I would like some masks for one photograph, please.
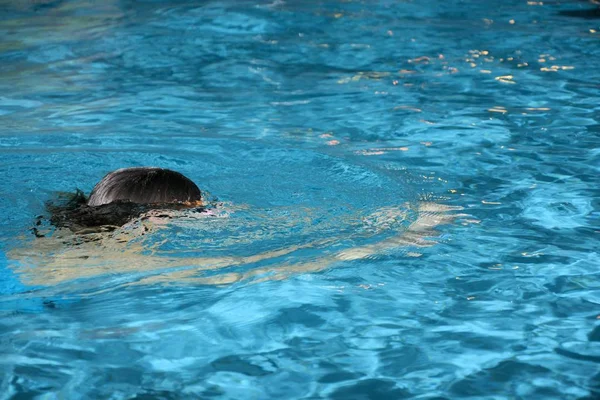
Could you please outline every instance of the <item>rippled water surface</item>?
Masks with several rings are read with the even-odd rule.
[[[183,398],[263,399],[454,399],[592,399],[600,397],[600,245],[600,21],[595,2],[501,0],[477,1],[130,1],[1,1],[0,13],[0,398],[166,399]],[[109,171],[125,166],[153,165],[178,170],[196,181],[214,205],[210,213],[181,215],[166,223],[159,219],[144,236],[140,220],[114,234],[89,240],[40,225],[48,237],[36,238],[31,231],[46,202],[77,187],[87,193]]]

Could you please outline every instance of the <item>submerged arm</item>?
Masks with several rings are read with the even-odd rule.
[[[452,207],[430,202],[423,202],[418,205],[417,216],[415,221],[411,223],[405,231],[397,235],[369,245],[360,246],[340,251],[314,260],[282,265],[257,268],[244,272],[223,273],[208,277],[197,276],[199,273],[213,268],[195,268],[171,272],[148,277],[138,281],[138,284],[147,284],[172,282],[194,284],[229,284],[241,281],[250,280],[257,282],[268,280],[282,280],[294,275],[318,272],[328,268],[341,261],[345,261],[375,257],[391,250],[410,246],[417,247],[427,247],[432,246],[436,243],[434,239],[437,234],[434,228],[440,225],[449,223],[458,217],[464,216],[464,214],[454,214],[449,212],[461,210],[461,207]],[[295,249],[288,248],[284,251],[279,251],[263,253],[252,262],[288,254],[304,246],[299,246]]]
[[[350,248],[327,255],[315,260],[252,269],[246,272],[234,273],[220,273],[210,277],[203,277],[198,275],[206,272],[255,263],[288,255],[303,248],[320,247],[336,242],[336,237],[300,245],[294,245],[249,256],[227,257],[185,257],[159,256],[139,243],[132,243],[128,241],[139,234],[123,233],[109,235],[101,234],[87,236],[83,242],[75,245],[66,241],[67,236],[56,235],[56,237],[37,239],[33,247],[12,250],[8,256],[17,262],[15,269],[21,276],[24,283],[34,285],[50,285],[72,280],[110,274],[117,274],[137,272],[156,272],[156,274],[139,280],[139,284],[176,282],[180,283],[225,284],[248,279],[257,280],[281,280],[291,275],[321,271],[338,262],[373,257],[396,248],[412,246],[425,247],[433,245],[434,227],[451,221],[459,215],[447,212],[458,209],[433,203],[419,203],[417,211],[417,217],[402,233],[372,244]],[[402,211],[398,209],[387,209],[387,217],[398,217]],[[141,230],[141,234],[157,226],[147,227],[149,221],[135,228]]]

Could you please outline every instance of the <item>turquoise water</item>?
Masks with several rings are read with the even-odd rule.
[[[600,235],[600,19],[561,15],[560,11],[593,9],[595,4],[579,1],[295,1],[108,1],[0,1],[0,270],[0,399],[162,399],[187,398],[258,399],[457,399],[592,399],[600,396],[600,299],[598,239]],[[107,241],[95,248],[77,247],[72,238],[48,247],[30,231],[45,202],[77,187],[88,193],[103,175],[118,167],[152,165],[178,170],[193,179],[217,205],[209,216],[184,216],[144,236],[122,243]],[[362,257],[341,255],[399,237],[408,239]],[[418,230],[413,228],[424,215],[440,226]],[[246,256],[245,262],[221,265],[216,260]],[[439,204],[434,212],[419,212],[423,202]],[[74,259],[59,258],[64,250],[80,251]]]

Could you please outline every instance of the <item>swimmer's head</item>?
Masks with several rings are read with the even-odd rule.
[[[120,169],[112,172],[105,176],[93,189],[87,201],[88,206],[96,207],[116,202],[128,202],[147,205],[154,204],[166,204],[199,205],[201,200],[201,192],[195,183],[180,173],[171,170],[153,167],[137,167]]]
[[[107,175],[96,185],[87,199],[80,190],[75,195],[67,196],[47,203],[47,209],[50,214],[49,222],[59,228],[68,228],[75,232],[90,231],[109,231],[125,224],[134,219],[141,217],[151,210],[174,210],[191,209],[202,212],[204,208],[201,199],[201,191],[191,180],[179,173],[171,170],[153,167],[123,168],[112,172]]]

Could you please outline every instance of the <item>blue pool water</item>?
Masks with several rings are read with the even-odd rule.
[[[161,399],[188,398],[255,399],[592,399],[600,397],[600,68],[600,19],[580,17],[595,4],[575,0],[405,1],[130,1],[14,1],[0,3],[0,399]],[[193,179],[217,205],[210,215],[187,217],[132,240],[76,245],[73,239],[35,238],[31,230],[46,201],[78,187],[88,193],[104,174],[119,167],[153,165],[178,170]],[[423,216],[436,227],[414,229]],[[218,260],[237,258],[246,262],[219,264]],[[432,211],[419,211],[422,204],[437,204]],[[364,248],[379,249],[356,257]]]

